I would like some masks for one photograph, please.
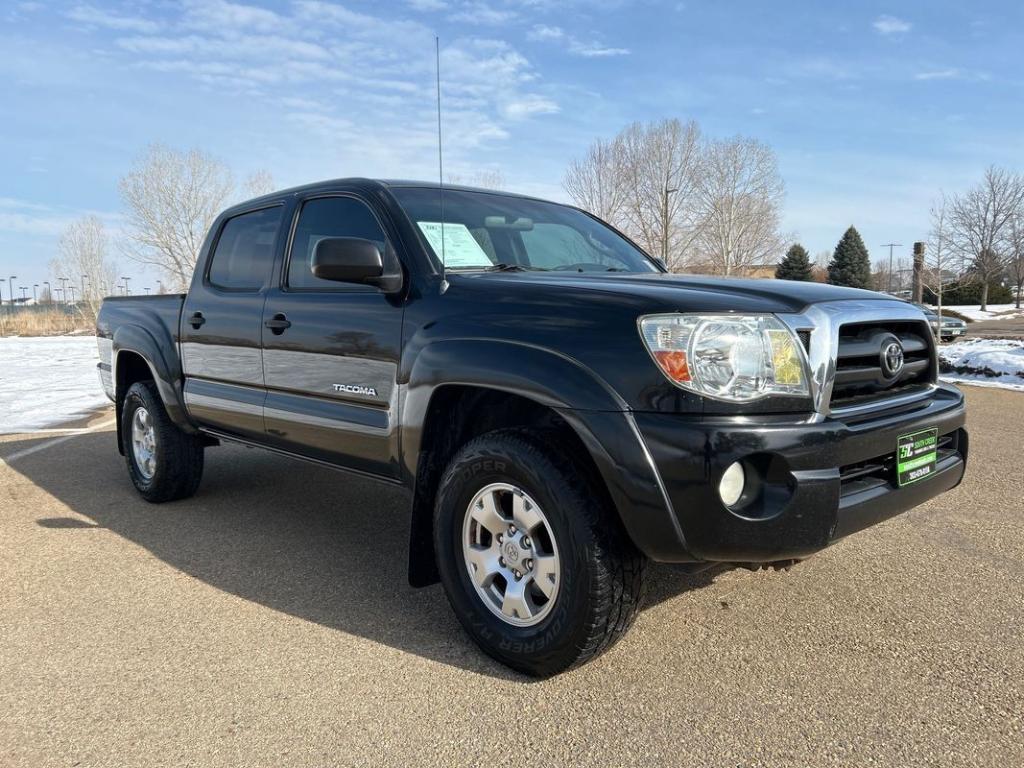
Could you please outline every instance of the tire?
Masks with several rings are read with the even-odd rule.
[[[154,503],[161,503],[190,497],[196,492],[202,477],[204,462],[204,448],[198,436],[185,433],[171,422],[154,383],[150,381],[141,381],[133,384],[125,395],[121,414],[122,443],[130,478],[136,489],[145,500]]]
[[[459,621],[484,652],[512,668],[531,676],[546,677],[582,664],[609,648],[631,625],[643,601],[646,559],[633,545],[604,491],[564,454],[536,434],[522,430],[500,430],[480,436],[464,446],[452,460],[442,480],[435,509],[434,532],[438,568],[445,591]],[[490,530],[499,530],[511,518],[528,520],[511,534],[507,528],[501,539]],[[507,613],[508,601],[524,608]],[[522,578],[517,578],[512,562],[520,564]],[[500,509],[499,519],[487,514],[489,509]],[[529,527],[539,516],[544,523]],[[517,583],[525,583],[522,596]]]

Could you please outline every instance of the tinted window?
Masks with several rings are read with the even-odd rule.
[[[239,290],[258,290],[263,286],[271,269],[274,256],[274,247],[283,209],[279,206],[236,216],[228,220],[222,230],[215,249],[209,271],[209,282],[217,287]]]
[[[329,237],[350,237],[370,240],[376,243],[381,253],[387,258],[386,238],[374,214],[364,203],[350,197],[330,197],[309,200],[302,207],[295,231],[288,272],[288,286],[295,288],[322,288],[337,289],[346,287],[342,283],[320,279],[313,275],[311,268],[314,249],[321,239]]]

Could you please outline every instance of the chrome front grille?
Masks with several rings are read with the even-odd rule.
[[[824,302],[810,305],[800,313],[778,315],[797,334],[806,351],[811,377],[811,391],[815,411],[822,416],[860,417],[883,408],[908,407],[930,395],[934,389],[937,375],[937,362],[934,344],[924,315],[914,306],[901,301],[880,299]],[[885,368],[883,347],[895,341],[902,347],[903,367],[894,373]]]
[[[926,322],[906,321],[872,322],[845,323],[840,326],[837,344],[836,365],[830,402],[830,408],[842,408],[861,403],[885,399],[896,394],[905,394],[918,388],[927,387],[934,382],[933,357],[930,333]],[[888,370],[885,355],[886,349],[893,344],[899,345],[901,363],[898,371]]]

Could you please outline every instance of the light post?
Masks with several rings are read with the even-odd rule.
[[[36,304],[38,303],[37,290],[39,286],[38,284],[33,284],[32,289],[33,287],[33,303]]]
[[[27,299],[27,286],[20,286],[20,290],[22,291],[23,304]]]
[[[47,300],[48,304],[52,305],[53,301],[53,292],[50,285],[49,281],[44,281],[43,285],[46,286]]]
[[[883,244],[882,247],[888,247],[890,251],[888,281],[888,287],[887,292],[891,294],[892,290],[893,257],[893,247],[902,247],[902,244],[888,243],[890,244]]]
[[[122,276],[122,280],[124,281],[125,289],[125,293],[126,295],[130,295],[129,283],[130,278],[126,276]]]
[[[667,269],[668,261],[669,222],[668,220],[669,210],[669,195],[678,191],[678,188],[669,188],[667,182],[664,188],[663,203],[663,218],[662,223],[663,227],[662,246],[662,262]]]
[[[17,276],[9,276],[8,284],[10,289],[11,299],[11,305],[13,309],[15,302],[14,287],[15,289],[15,281],[18,277]]]
[[[68,281],[68,277],[58,277],[61,283],[61,299],[62,303],[66,302],[67,293],[66,288],[66,284]]]
[[[149,288],[151,287],[144,287],[145,294],[148,296],[151,289]]]
[[[81,296],[84,301],[86,294],[86,285],[87,275],[82,273],[81,278]]]
[[[2,287],[0,287],[0,309],[2,309],[2,302],[3,304],[2,295]],[[0,283],[6,283],[6,279],[4,278],[0,278]]]

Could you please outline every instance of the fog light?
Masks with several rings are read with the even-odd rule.
[[[741,462],[733,462],[726,470],[723,474],[719,486],[719,493],[723,502],[727,507],[731,507],[738,502],[743,492],[745,483],[745,473]]]

